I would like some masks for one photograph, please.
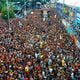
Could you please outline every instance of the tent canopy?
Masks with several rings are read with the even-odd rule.
[[[56,2],[63,3],[63,2],[67,5],[76,7],[80,7],[80,0],[60,0]]]

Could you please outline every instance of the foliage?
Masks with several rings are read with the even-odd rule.
[[[2,13],[2,18],[6,20],[7,20],[9,16],[9,18],[14,18],[15,17],[14,12],[12,7],[11,6],[8,10],[6,6],[4,6],[1,11]]]

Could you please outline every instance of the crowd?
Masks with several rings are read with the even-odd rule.
[[[31,14],[27,16],[25,20],[23,19],[11,19],[10,22],[10,29],[8,29],[8,27],[6,23],[5,22],[1,22],[1,19],[0,22],[0,80],[80,80],[80,51],[74,44],[74,42],[70,36],[66,33],[65,29],[60,20],[58,14],[57,16],[53,10],[49,10],[49,14],[47,18],[43,21],[42,11],[40,10],[34,10]]]

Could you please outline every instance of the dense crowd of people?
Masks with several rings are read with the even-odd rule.
[[[74,42],[72,38],[66,33],[65,29],[60,20],[58,14],[57,16],[53,10],[51,10],[48,12],[48,16],[45,18],[45,22],[43,19],[42,11],[40,10],[35,10],[24,19],[12,19],[9,21],[10,25],[10,27],[6,25],[8,24],[1,20],[0,21],[0,80],[80,80],[80,51],[74,44]]]

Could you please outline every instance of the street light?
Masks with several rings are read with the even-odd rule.
[[[6,0],[7,7],[7,11],[8,21],[8,25],[10,28],[9,17],[9,4],[8,0]]]
[[[63,0],[63,9],[64,7],[65,0]]]
[[[12,27],[11,29],[9,19],[10,18],[9,13],[9,2],[10,1],[6,0],[7,7],[7,11],[8,21],[8,29],[10,33],[12,31]]]
[[[24,0],[24,18],[25,18],[27,14],[26,11],[26,1]]]

